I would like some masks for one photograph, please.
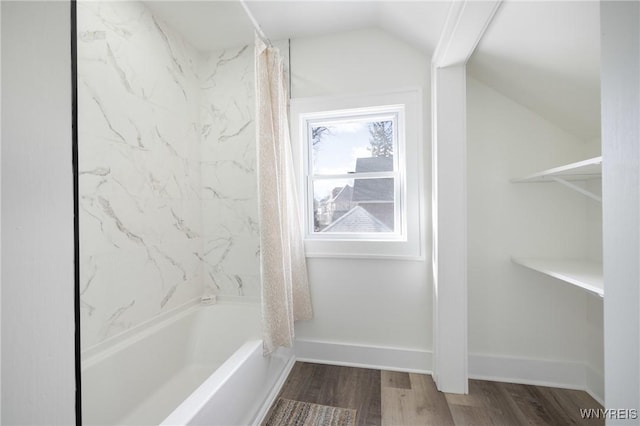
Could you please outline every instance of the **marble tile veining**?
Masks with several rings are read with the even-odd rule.
[[[200,85],[196,69],[198,54],[168,28],[154,18],[145,6],[138,2],[78,2],[79,151],[82,345],[86,348],[202,294],[202,263],[189,254],[202,250],[202,217],[200,203],[199,95]]]
[[[140,2],[96,2],[78,2],[78,75],[80,228],[81,272],[80,282],[82,347],[87,348],[206,293],[256,299],[260,298],[258,205],[257,197],[252,46],[241,46],[215,52],[199,53]]]
[[[201,81],[201,177],[202,187],[204,284],[212,293],[259,298],[259,241],[256,169],[255,125],[254,120],[253,49],[250,45],[208,53],[202,62],[200,73],[203,77]]]

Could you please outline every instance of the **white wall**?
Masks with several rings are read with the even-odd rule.
[[[14,425],[69,425],[75,423],[74,400],[74,288],[71,99],[70,4],[64,1],[51,2],[2,2],[2,180],[2,423]]]
[[[309,258],[310,283],[315,317],[312,321],[296,323],[296,336],[299,341],[330,342],[342,344],[429,351],[432,345],[431,288],[429,268],[426,261]],[[423,130],[425,165],[429,164],[429,110],[429,58],[380,30],[369,29],[326,36],[295,39],[291,41],[292,98],[368,93],[418,86],[424,88],[423,104],[424,126]],[[425,191],[431,186],[426,179],[423,184]],[[311,359],[315,356],[312,351],[304,354]],[[357,361],[365,364],[368,360],[366,356]],[[423,174],[430,176],[428,165]],[[425,363],[430,369],[430,361]]]
[[[584,142],[476,80],[468,78],[468,213],[469,321],[469,351],[471,356],[488,356],[550,361],[579,368],[587,361],[587,354],[598,342],[589,343],[587,337],[587,306],[600,301],[589,301],[593,296],[562,282],[514,264],[510,261],[510,257],[588,257],[591,251],[588,247],[590,222],[588,208],[593,201],[573,191],[556,184],[512,184],[509,180],[559,165],[585,159],[590,148]],[[594,307],[590,321],[594,322],[598,312]],[[479,375],[472,367],[471,375]],[[542,374],[538,380],[545,381]]]
[[[429,94],[429,57],[407,45],[385,32],[376,28],[316,37],[291,39],[291,48],[292,98],[367,93],[416,86],[424,87],[425,94]],[[430,117],[425,109],[425,116]]]
[[[640,111],[640,5],[636,2],[601,2],[602,52],[602,91],[603,203],[603,239],[605,298],[604,304],[605,332],[606,409],[640,409],[640,190],[640,159],[638,118]],[[608,424],[638,424],[638,419],[617,419],[606,422]]]

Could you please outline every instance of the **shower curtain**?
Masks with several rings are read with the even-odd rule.
[[[266,356],[280,346],[292,347],[294,338],[294,321],[312,319],[312,311],[303,242],[297,203],[287,113],[287,91],[282,59],[278,49],[267,45],[256,35],[255,53],[258,163],[260,225],[262,297],[263,351]]]

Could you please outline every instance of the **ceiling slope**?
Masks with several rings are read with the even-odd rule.
[[[430,55],[437,43],[449,6],[447,1],[334,1],[330,0],[308,1],[290,1],[255,0],[245,2],[266,35],[272,40],[278,40],[329,34],[374,27],[380,28]],[[180,33],[191,44],[200,51],[211,51],[246,44],[253,42],[253,27],[238,1],[150,1],[144,2],[152,11]]]
[[[584,140],[593,140],[600,136],[600,52],[599,3],[592,1],[568,1],[564,2],[504,2],[477,48],[469,63],[469,72],[474,77],[565,130]]]
[[[468,64],[469,73],[479,80],[569,132],[585,140],[598,139],[600,131],[599,66],[600,55],[599,22],[599,3],[594,1],[504,1]],[[379,1],[291,0],[287,1],[253,0],[246,3],[268,37],[274,40],[322,35],[373,27],[380,28],[431,57],[437,44],[451,4],[447,1]],[[253,28],[239,1],[145,1],[147,5],[198,50],[209,51],[253,43]]]

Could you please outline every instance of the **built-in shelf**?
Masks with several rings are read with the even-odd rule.
[[[556,259],[524,258],[512,258],[513,262],[531,269],[553,277],[584,289],[603,297],[604,297],[603,273],[602,264],[596,262],[583,260],[567,259],[560,260]]]
[[[566,259],[526,258],[511,258],[515,263],[579,287],[603,297],[604,292],[602,263],[584,260]],[[601,196],[590,191],[584,187],[575,183],[582,181],[602,178],[602,156],[597,157],[545,170],[528,176],[511,180],[511,182],[516,183],[555,182],[562,184],[595,200],[602,202]]]
[[[601,178],[602,174],[602,156],[597,157],[542,171],[525,177],[513,179],[510,182],[517,183],[554,182],[562,184],[591,198],[597,201],[602,201],[601,196],[573,183],[577,181],[584,181],[594,179]]]
[[[554,181],[554,178],[559,178],[571,181],[592,179],[601,177],[601,173],[602,156],[597,157],[577,162],[550,169],[527,176],[522,178],[512,179],[512,182],[520,183],[529,182],[545,182]]]

